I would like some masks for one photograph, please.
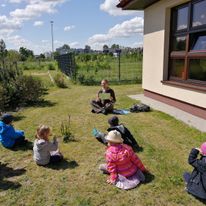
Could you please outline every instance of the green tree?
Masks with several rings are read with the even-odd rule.
[[[0,58],[2,65],[3,69],[5,66],[5,59],[7,55],[6,45],[3,39],[1,39],[0,42]]]
[[[7,57],[8,61],[13,62],[18,62],[21,58],[21,56],[19,52],[15,50],[8,50]]]
[[[19,52],[21,55],[21,60],[24,61],[25,61],[30,58],[30,59],[34,57],[34,55],[33,51],[28,49],[24,47],[20,47]]]
[[[121,47],[117,44],[113,44],[111,47],[111,49],[119,49]]]

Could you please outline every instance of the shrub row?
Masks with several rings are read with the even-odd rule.
[[[46,89],[41,80],[37,78],[35,78],[31,76],[24,76],[20,70],[12,68],[9,68],[5,69],[0,69],[1,70],[0,75],[0,111],[4,111],[7,109],[14,109],[20,106],[23,106],[33,104],[42,100],[43,95],[46,93]]]

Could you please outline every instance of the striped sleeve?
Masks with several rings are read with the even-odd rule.
[[[107,169],[110,174],[110,179],[113,183],[114,182],[116,181],[118,176],[117,172],[117,168],[115,163],[112,159],[108,153],[106,155],[107,165]]]
[[[130,158],[131,160],[137,167],[138,168],[143,172],[147,170],[146,169],[142,162],[136,154],[131,150],[130,151]]]

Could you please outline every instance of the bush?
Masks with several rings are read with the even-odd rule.
[[[42,96],[46,93],[46,89],[43,84],[41,80],[37,78],[35,78],[31,76],[22,76],[18,77],[15,83],[15,86],[16,92],[14,96],[15,98],[15,102],[19,102],[20,106],[22,104],[32,104],[38,102],[42,100]]]
[[[56,87],[63,88],[67,88],[67,87],[63,74],[58,73],[58,75],[57,73],[54,78],[55,84],[58,86]]]
[[[29,76],[23,76],[22,71],[17,68],[13,68],[1,69],[0,78],[0,110],[4,110],[8,108],[13,109],[17,108],[18,106],[27,105],[40,101],[43,95],[45,94],[46,90],[43,84],[39,79]]]
[[[55,70],[56,69],[54,64],[51,63],[47,65],[48,70]]]
[[[89,85],[87,86],[96,85],[97,81],[96,83],[95,79],[93,75],[87,77],[86,78],[84,74],[79,74],[77,77],[78,82],[83,85]]]
[[[85,79],[85,75],[83,74],[79,74],[77,77],[77,79],[80,84],[84,84]]]
[[[6,91],[2,85],[0,85],[0,113],[5,110],[5,107],[8,106],[8,99],[6,95]]]

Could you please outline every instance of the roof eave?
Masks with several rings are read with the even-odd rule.
[[[158,1],[160,0],[121,0],[119,4],[117,6],[118,8],[122,8],[124,10],[143,10],[148,7],[157,2]]]

